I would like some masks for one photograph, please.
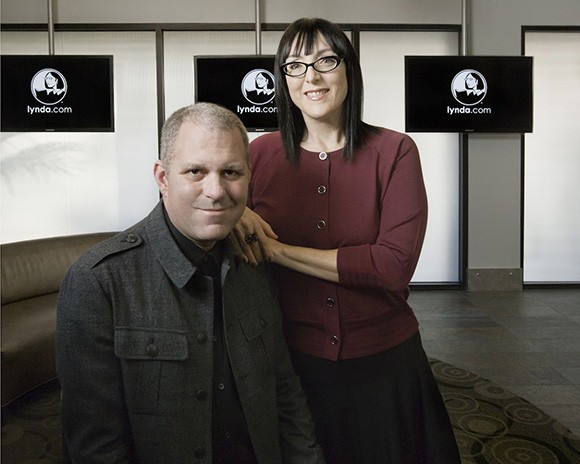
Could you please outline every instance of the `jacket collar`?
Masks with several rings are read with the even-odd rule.
[[[145,227],[147,236],[150,242],[150,245],[156,258],[168,276],[178,288],[183,288],[191,278],[197,270],[197,266],[190,261],[180,249],[176,242],[166,221],[162,201],[160,201],[146,219]],[[236,255],[234,246],[229,239],[224,239],[222,270],[222,281],[224,281],[225,276],[232,266],[236,269],[241,261]]]

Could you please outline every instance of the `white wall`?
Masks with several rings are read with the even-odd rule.
[[[580,127],[580,31],[575,33],[526,32],[526,53],[534,56],[534,104],[536,108],[552,107],[556,101],[559,107],[553,111],[536,111],[533,133],[526,135],[524,169],[525,176],[524,215],[524,282],[580,282],[580,196],[577,177],[580,172],[580,146],[578,134]]]
[[[255,22],[255,0],[215,0],[211,1],[191,0],[141,0],[137,2],[133,0],[53,0],[55,22],[66,23],[153,23]],[[361,1],[343,0],[261,0],[262,21],[272,23],[287,23],[304,16],[320,16],[336,22],[357,23],[458,23],[461,19],[461,0],[365,0]],[[47,19],[46,2],[35,0],[1,0],[2,12],[2,22],[13,23],[44,23]]]
[[[155,105],[154,32],[113,33],[103,32],[57,32],[57,54],[85,51],[114,54],[117,127],[115,133],[84,134],[52,133],[2,133],[2,141],[2,238],[4,242],[83,232],[124,229],[149,211],[157,201],[150,168],[156,152]],[[412,134],[420,149],[430,208],[430,217],[423,252],[414,278],[415,282],[458,282],[461,278],[459,271],[459,151],[457,134]],[[366,31],[360,34],[360,50],[366,93],[373,96],[365,101],[365,119],[372,124],[404,130],[404,56],[411,54],[457,55],[458,31]],[[252,54],[254,43],[252,31],[179,31],[163,32],[165,115],[194,101],[193,56],[198,55]],[[3,33],[3,52],[8,53],[36,52],[45,42],[39,33],[13,31]],[[275,53],[282,31],[265,31],[263,35],[263,52]],[[54,148],[47,153],[46,145]]]
[[[521,201],[521,144],[519,135],[469,135],[469,202],[468,267],[474,269],[517,269],[521,267],[520,235]],[[210,2],[198,0],[167,0],[163,2],[148,0],[137,2],[126,0],[105,0],[98,2],[86,0],[55,0],[55,21],[63,23],[145,22],[149,23],[170,22],[253,22],[255,18],[255,2],[247,0],[243,3],[236,0]],[[519,55],[521,48],[521,26],[526,25],[580,25],[580,0],[472,0],[467,2],[469,9],[469,52],[473,54]],[[321,16],[337,22],[352,23],[430,23],[461,24],[461,0],[364,0],[354,1],[319,0],[315,2],[308,0],[261,0],[263,22],[286,23],[303,16]],[[37,0],[1,0],[2,21],[8,23],[46,23],[46,4]]]
[[[521,137],[517,135],[469,135],[469,191],[468,220],[469,224],[468,243],[469,249],[468,268],[473,269],[521,269],[521,180],[523,176],[521,168]],[[520,55],[522,46],[522,26],[580,25],[580,0],[558,0],[554,1],[534,0],[494,0],[474,1],[470,3],[469,14],[470,27],[468,53],[476,55]]]
[[[115,132],[108,133],[22,132],[1,134],[1,183],[0,238],[2,243],[46,237],[103,231],[122,230],[146,215],[158,200],[158,193],[152,174],[158,150],[155,64],[155,32],[60,32],[55,37],[56,54],[71,54],[114,55]],[[2,53],[17,54],[45,54],[43,33],[15,32],[2,32]]]

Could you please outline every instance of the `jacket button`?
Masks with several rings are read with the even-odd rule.
[[[332,335],[331,340],[332,345],[337,345],[339,341],[339,340],[337,336],[333,336]]]
[[[132,234],[127,234],[125,237],[125,241],[129,243],[134,243],[138,241],[138,237],[136,235]]]
[[[326,222],[323,220],[319,220],[317,224],[317,228],[320,230],[322,230],[326,228]]]
[[[201,389],[199,390],[198,390],[196,394],[196,398],[200,401],[202,401],[206,399],[208,395],[208,394],[207,390]]]
[[[205,448],[201,447],[198,447],[194,449],[194,454],[195,458],[201,459],[202,458],[205,456],[206,452]]]
[[[264,319],[260,319],[260,326],[263,328],[267,327],[265,326],[267,325],[265,320]]]
[[[152,343],[148,345],[147,346],[145,350],[148,357],[156,357],[158,354],[158,349],[156,345]]]
[[[204,333],[199,333],[197,336],[197,341],[201,344],[205,343],[207,340],[207,335]]]
[[[332,298],[327,298],[326,303],[328,307],[334,307],[336,303],[334,299]]]

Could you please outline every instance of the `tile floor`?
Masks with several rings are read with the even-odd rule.
[[[525,398],[561,422],[580,437],[580,289],[526,289],[521,292],[470,292],[459,290],[434,290],[412,289],[410,301],[420,322],[423,343],[428,355],[463,368],[480,375]]]

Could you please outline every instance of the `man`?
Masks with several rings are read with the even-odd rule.
[[[248,139],[244,126],[233,113],[216,105],[201,103],[177,111],[168,120],[162,130],[161,159],[154,165],[154,175],[163,199],[140,223],[89,251],[70,270],[62,284],[57,323],[57,366],[62,387],[62,415],[65,447],[74,463],[225,463],[322,463],[306,401],[283,341],[280,312],[264,268],[254,268],[237,258],[227,237],[245,208],[249,180]]]

